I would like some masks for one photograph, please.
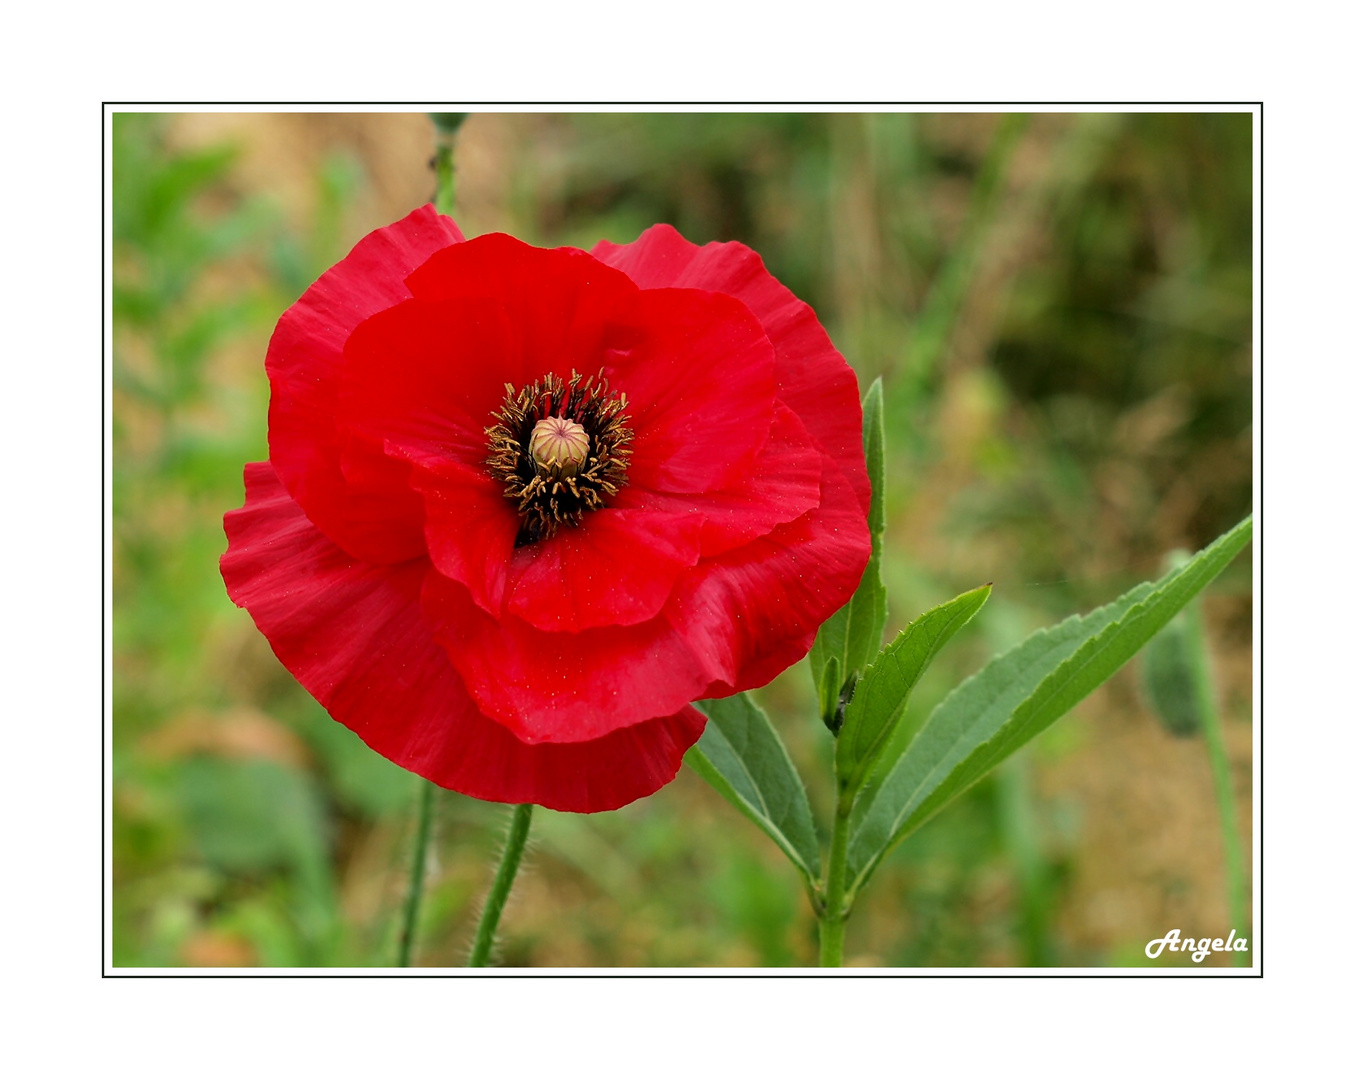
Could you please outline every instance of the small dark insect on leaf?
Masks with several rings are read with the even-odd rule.
[[[826,724],[836,737],[843,725],[847,708],[853,696],[858,680],[858,673],[853,673],[845,682],[840,692],[837,704],[832,717],[826,719]]]

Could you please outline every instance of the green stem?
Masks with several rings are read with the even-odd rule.
[[[432,813],[433,797],[435,786],[424,779],[419,778],[418,826],[399,943],[398,967],[410,967],[423,887]]]
[[[1017,932],[1020,961],[1024,966],[1042,967],[1051,965],[1051,950],[1048,931],[1049,890],[1047,866],[1041,844],[1030,779],[1030,754],[1026,746],[1000,765],[995,786],[999,827],[1004,839],[1006,849],[1014,863],[1019,887]]]
[[[478,926],[468,963],[470,967],[487,966],[498,924],[521,859],[529,831],[532,804],[520,804],[514,808],[504,851]]]
[[[1250,936],[1250,928],[1245,909],[1246,877],[1228,756],[1216,705],[1202,625],[1198,610],[1191,608],[1191,660],[1199,715],[1210,763],[1223,840],[1229,918],[1237,930]],[[1250,964],[1250,953],[1233,953],[1234,964]]]
[[[454,142],[456,134],[467,114],[430,114],[437,131],[437,146],[433,165],[436,174],[437,188],[433,202],[437,211],[447,216],[453,216],[454,202]]]
[[[819,930],[820,946],[819,963],[820,967],[838,967],[842,965],[846,913],[845,908],[845,885],[852,804],[852,799],[841,798],[836,811],[826,880],[823,892],[824,907],[820,917]]]
[[[453,216],[454,184],[453,145],[442,135],[437,148],[434,165],[437,179],[437,188],[434,200],[435,207],[438,212],[447,216]]]

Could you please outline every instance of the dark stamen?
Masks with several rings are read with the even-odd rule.
[[[520,546],[553,536],[560,526],[580,524],[586,512],[600,508],[625,485],[632,433],[627,423],[625,394],[611,399],[603,372],[588,378],[574,371],[567,382],[550,373],[519,391],[509,382],[502,406],[492,414],[496,423],[486,429],[491,455],[485,460],[491,475],[504,484],[504,495],[515,504],[523,521],[516,543]],[[584,461],[539,463],[529,450],[535,424],[551,416],[570,420],[582,426],[590,441]]]

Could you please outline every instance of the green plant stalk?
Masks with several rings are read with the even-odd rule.
[[[397,967],[410,967],[422,895],[435,785],[420,777],[417,832],[400,935]]]
[[[514,808],[505,847],[476,932],[474,944],[468,962],[469,967],[487,966],[497,928],[520,863],[529,831],[532,804],[519,804]]]
[[[436,131],[436,153],[432,164],[436,174],[437,188],[433,201],[437,212],[447,216],[453,216],[454,204],[454,143],[457,131],[466,114],[431,114]]]
[[[844,934],[847,917],[845,893],[848,848],[853,800],[850,796],[839,800],[833,824],[833,831],[819,927],[820,952],[819,967],[842,967]]]
[[[1199,715],[1210,764],[1224,847],[1224,864],[1229,916],[1237,930],[1251,934],[1244,903],[1246,892],[1246,877],[1228,756],[1216,706],[1202,622],[1198,608],[1191,607],[1189,650]],[[1233,962],[1240,965],[1250,964],[1250,953],[1233,953]]]
[[[1007,850],[1015,866],[1019,889],[1017,928],[1018,946],[1022,964],[1029,967],[1050,966],[1052,952],[1048,936],[1048,892],[1047,867],[1041,843],[1030,780],[1031,769],[1029,751],[1027,747],[1001,764],[997,771],[996,802],[999,827]]]
[[[454,186],[453,139],[445,133],[438,135],[438,143],[434,163],[437,181],[437,190],[433,201],[437,212],[447,216],[453,216]]]

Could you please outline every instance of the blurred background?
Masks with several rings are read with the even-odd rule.
[[[502,230],[542,246],[626,242],[661,220],[694,241],[743,240],[815,311],[864,384],[884,375],[889,412],[887,576],[894,629],[964,589],[994,580],[993,599],[917,688],[910,708],[925,713],[960,679],[1034,629],[1095,606],[1160,573],[1168,550],[1201,547],[1250,512],[1252,487],[1252,128],[1249,114],[473,115],[458,134],[456,216],[466,235]],[[414,829],[417,779],[373,754],[302,691],[226,593],[218,573],[223,513],[242,504],[242,464],[266,458],[265,346],[278,316],[359,238],[432,198],[433,127],[422,114],[116,114],[113,123],[113,956],[116,966],[392,965]],[[1195,937],[1226,934],[1238,897],[1229,898],[1212,773],[1204,742],[1162,726],[1133,665],[894,852],[860,900],[847,934],[850,965],[1150,965],[1141,948],[1174,926]],[[767,840],[686,768],[671,786],[620,811],[583,817],[536,810],[529,853],[502,923],[500,962],[536,966],[813,965],[817,929],[793,870]],[[462,965],[509,813],[506,808],[441,791],[416,963]],[[1247,551],[1200,600],[1244,859],[1249,857],[1251,769],[1251,569]],[[804,662],[759,693],[806,777],[819,820],[830,815],[829,745]]]

